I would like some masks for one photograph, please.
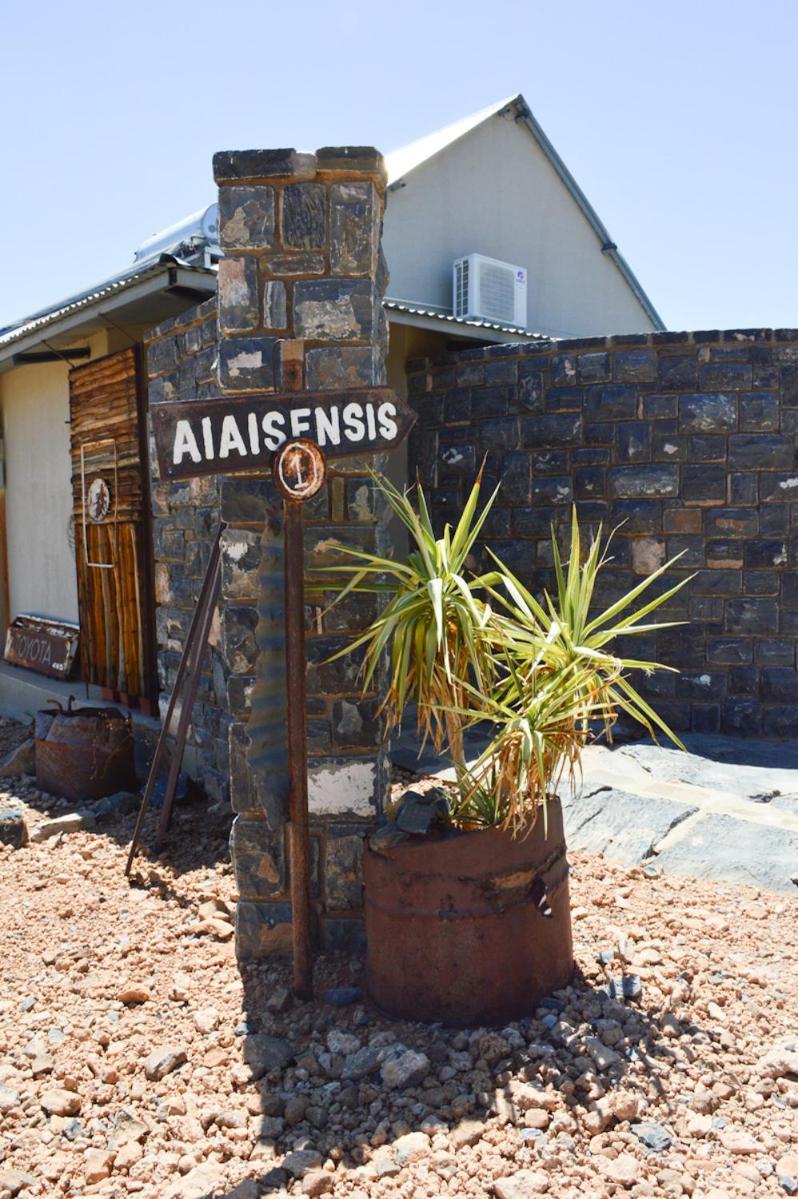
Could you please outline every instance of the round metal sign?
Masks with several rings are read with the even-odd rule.
[[[326,475],[326,464],[323,452],[315,442],[303,439],[298,439],[284,443],[276,453],[273,463],[273,476],[275,484],[286,499],[302,502],[309,499],[318,493],[325,483]]]
[[[103,478],[95,478],[88,489],[86,500],[86,511],[89,518],[95,523],[101,523],[108,514],[111,504],[111,494],[109,486]]]

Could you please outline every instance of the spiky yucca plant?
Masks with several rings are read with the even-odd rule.
[[[458,824],[528,829],[565,772],[572,775],[596,722],[609,733],[620,710],[630,714],[654,735],[658,730],[682,744],[634,687],[628,672],[672,669],[655,662],[618,656],[614,648],[621,638],[680,622],[649,623],[646,618],[675,594],[686,580],[634,607],[636,602],[673,563],[666,563],[597,615],[592,608],[598,575],[609,560],[600,527],[584,555],[576,510],[572,514],[571,543],[566,561],[552,532],[556,594],[539,601],[494,554],[495,569],[480,575],[467,574],[466,562],[494,501],[496,490],[479,512],[481,477],[477,479],[455,530],[447,523],[441,537],[436,537],[421,487],[401,493],[386,479],[374,476],[375,483],[410,534],[412,549],[404,563],[345,546],[337,548],[355,561],[329,569],[349,578],[338,599],[355,589],[387,596],[386,608],[341,653],[364,647],[364,690],[370,689],[386,649],[390,656],[389,683],[382,707],[389,729],[400,723],[407,702],[416,701],[419,729],[439,750],[447,745],[455,767],[457,791],[451,818]],[[494,733],[477,761],[467,764],[462,740],[465,728],[488,720]]]
[[[349,580],[334,602],[355,590],[384,596],[388,602],[369,627],[334,658],[364,646],[363,690],[370,691],[386,649],[389,653],[389,681],[381,706],[388,731],[400,723],[408,701],[416,704],[419,733],[440,751],[446,743],[459,778],[466,766],[462,738],[468,685],[487,695],[495,686],[495,660],[486,630],[491,620],[491,608],[480,595],[495,576],[495,571],[486,579],[466,575],[466,561],[489,513],[496,491],[478,513],[481,477],[477,480],[454,530],[447,524],[441,538],[435,535],[422,490],[417,489],[417,504],[383,477],[372,477],[393,512],[408,531],[411,548],[405,563],[343,545],[337,550],[355,561],[328,568],[325,574],[346,576]]]
[[[634,686],[629,673],[674,669],[660,663],[629,657],[619,652],[623,639],[681,622],[649,622],[647,618],[680,590],[686,579],[653,596],[648,590],[678,559],[667,562],[602,611],[595,612],[594,594],[601,571],[608,562],[611,536],[604,541],[600,525],[584,553],[576,509],[572,510],[569,556],[565,562],[555,533],[551,534],[556,593],[539,601],[493,553],[498,571],[486,581],[486,592],[495,602],[489,631],[497,661],[495,690],[487,697],[468,689],[475,709],[471,719],[491,720],[495,735],[470,770],[475,796],[490,785],[507,826],[521,827],[555,788],[563,773],[574,774],[583,748],[598,723],[608,737],[620,711],[629,714],[653,736],[661,731],[682,749],[682,743]]]

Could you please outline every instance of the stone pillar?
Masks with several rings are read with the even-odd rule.
[[[220,237],[225,256],[219,270],[219,384],[224,393],[338,390],[384,384],[388,329],[381,304],[387,280],[380,245],[385,179],[383,159],[373,148],[324,148],[313,154],[284,150],[221,152],[213,160],[219,191]],[[291,940],[284,837],[287,805],[283,639],[283,556],[279,500],[269,480],[228,480],[228,509],[221,514],[234,521],[225,538],[225,583],[221,636],[229,669],[231,802],[237,814],[230,844],[238,886],[237,947],[240,958],[252,958],[286,950]],[[376,696],[360,699],[356,661],[349,657],[328,664],[324,661],[374,614],[367,598],[353,597],[326,613],[326,598],[310,595],[306,610],[308,657],[308,726],[313,889],[321,945],[353,948],[362,941],[360,870],[363,840],[385,798],[388,775],[375,712]],[[387,551],[387,518],[366,471],[384,468],[384,457],[372,455],[331,461],[326,489],[305,506],[306,579],[311,589],[317,569],[334,561],[333,541]],[[252,528],[252,510],[266,514],[261,528]]]

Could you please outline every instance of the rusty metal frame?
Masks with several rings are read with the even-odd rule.
[[[156,845],[160,845],[168,829],[189,726],[216,604],[221,588],[221,537],[227,526],[226,522],[220,522],[213,545],[208,566],[187,636],[174,685],[151,764],[124,872],[128,877],[140,842],[144,822],[160,766],[165,754],[175,709],[179,700],[180,706],[165,793],[156,836]]]
[[[114,460],[113,464],[114,476],[113,517],[112,521],[108,522],[113,528],[113,551],[115,559],[118,559],[118,510],[119,498],[118,475],[118,448],[115,438],[106,438],[80,444],[81,493],[81,508],[84,560],[87,567],[102,569],[115,569],[117,562],[91,562],[88,553],[86,508],[86,487],[85,454],[86,446],[95,447],[109,444],[113,446],[114,452]]]
[[[289,819],[287,827],[292,930],[294,993],[302,1000],[313,998],[313,966],[311,924],[309,823],[306,720],[306,665],[304,599],[304,559],[302,503],[320,490],[326,480],[326,460],[322,450],[314,443],[300,439],[285,443],[276,454],[272,466],[273,479],[283,498],[284,532],[285,634]],[[296,483],[292,486],[283,468],[286,458],[298,454]],[[303,466],[312,472],[311,479],[303,481],[299,471]]]

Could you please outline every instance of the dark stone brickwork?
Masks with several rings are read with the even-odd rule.
[[[218,300],[154,330],[149,340],[150,400],[167,401],[275,389],[321,390],[384,384],[388,329],[381,306],[387,276],[379,247],[385,182],[382,159],[373,150],[345,147],[302,156],[290,150],[220,154],[214,160],[220,203],[220,235],[226,256],[220,264]],[[192,720],[190,768],[212,794],[228,796],[236,814],[230,846],[239,890],[237,946],[240,957],[254,957],[290,947],[290,908],[284,835],[287,810],[283,636],[283,552],[280,501],[269,479],[230,475],[176,484],[154,483],[159,662],[165,707],[218,521],[224,520],[221,600],[202,691]],[[356,660],[325,661],[374,614],[371,603],[352,597],[327,613],[331,593],[307,594],[308,710],[313,889],[320,942],[335,948],[362,944],[360,866],[363,840],[384,800],[389,779],[372,696],[361,700]],[[320,568],[335,562],[334,541],[390,552],[387,511],[377,500],[366,470],[384,467],[385,457],[361,456],[330,462],[327,487],[304,507],[307,583],[311,588]]]
[[[669,333],[529,345],[492,346],[408,363],[409,393],[420,417],[411,439],[411,467],[429,488],[436,519],[456,519],[483,454],[487,456],[487,484],[503,484],[485,538],[521,578],[540,589],[551,585],[549,526],[565,530],[574,501],[585,525],[619,526],[597,600],[607,604],[676,553],[684,555],[669,576],[653,585],[667,588],[673,579],[695,574],[665,613],[688,624],[637,640],[634,653],[678,667],[680,672],[641,681],[641,687],[675,729],[786,737],[798,735],[796,648],[798,640],[798,331],[745,330],[702,333]]]

